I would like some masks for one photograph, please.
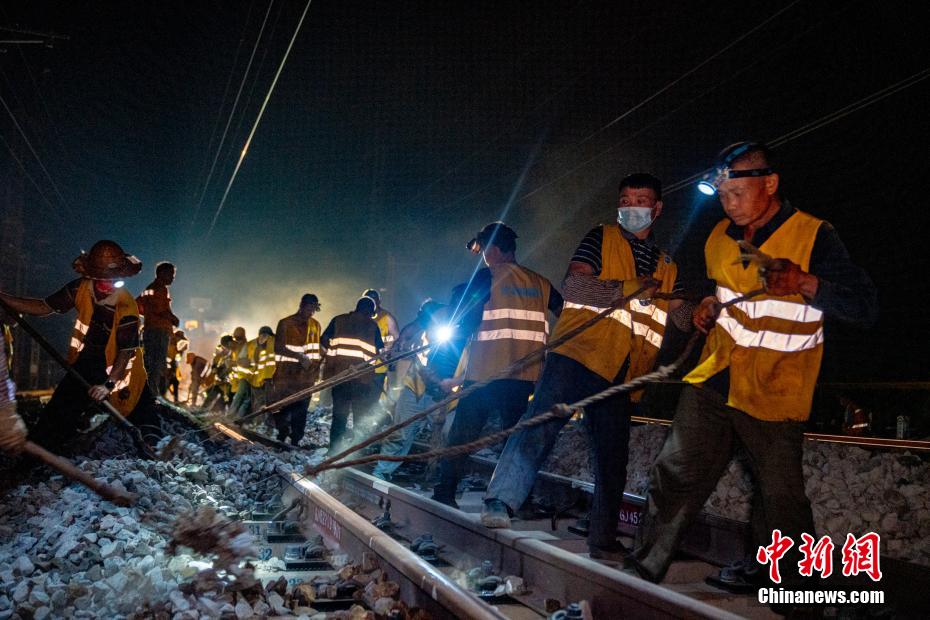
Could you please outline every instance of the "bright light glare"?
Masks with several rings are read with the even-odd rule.
[[[712,196],[716,193],[716,189],[713,184],[707,181],[700,181],[697,185],[698,190],[702,193],[708,196]]]
[[[439,327],[436,331],[436,339],[438,343],[446,343],[452,338],[454,334],[454,328],[450,325],[444,325]]]
[[[122,288],[125,284],[126,283],[122,280],[116,280],[118,281],[114,282],[114,287],[117,288]]]

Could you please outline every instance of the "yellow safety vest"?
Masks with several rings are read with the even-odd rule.
[[[375,320],[379,328],[384,345],[385,350],[389,349],[393,346],[395,339],[394,335],[390,331],[390,324],[392,319],[396,326],[396,320],[391,313],[383,308],[379,308],[375,316]],[[384,374],[388,372],[388,366],[384,365],[375,369],[375,374]]]
[[[630,362],[625,381],[651,371],[664,336],[669,300],[652,300],[646,305],[638,299],[634,299],[555,349],[554,352],[573,359],[611,383],[617,376],[629,356]],[[640,287],[631,246],[621,233],[618,224],[603,225],[602,268],[598,278],[602,280],[622,280],[624,294],[631,294]],[[554,330],[553,338],[558,338],[589,320],[607,308],[564,301],[562,312]],[[665,293],[672,293],[677,277],[677,264],[662,251],[655,273],[651,276],[662,283],[658,290]]]
[[[496,375],[512,363],[545,346],[549,331],[547,314],[551,285],[546,278],[520,265],[513,263],[505,263],[490,268],[492,276],[490,298],[483,308],[482,321],[468,346],[469,354],[465,377],[465,381],[482,381]],[[533,381],[539,378],[543,360],[541,356],[537,361],[506,378]]]
[[[127,365],[124,376],[118,380],[109,398],[112,405],[124,416],[129,415],[135,407],[146,384],[147,376],[143,360],[143,350],[141,346],[137,346]],[[84,347],[84,340],[89,329],[94,310],[93,281],[85,278],[80,284],[75,299],[75,306],[78,315],[71,336],[68,358],[70,364],[74,364]],[[109,338],[105,349],[106,373],[110,372],[119,352],[117,341],[117,330],[123,318],[129,316],[140,317],[136,301],[125,288],[117,289],[117,303]]]
[[[769,421],[804,421],[808,419],[823,352],[823,312],[811,306],[801,295],[782,297],[761,295],[723,310],[707,338],[699,364],[683,380],[693,384],[701,384],[726,368],[730,369],[728,405],[759,419]],[[730,220],[723,220],[713,230],[705,246],[708,276],[717,282],[717,299],[724,302],[759,288],[760,282],[756,265],[743,266],[737,242],[725,234]],[[797,210],[762,245],[759,250],[773,257],[790,259],[808,272],[812,249],[822,220]]]
[[[246,350],[249,367],[239,366],[240,376],[247,381],[252,387],[259,388],[263,385],[265,381],[273,377],[276,367],[274,353],[274,337],[270,336],[264,346],[259,345],[257,338],[249,341],[246,346]]]

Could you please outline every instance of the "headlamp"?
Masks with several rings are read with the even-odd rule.
[[[466,248],[474,254],[479,254],[482,250],[481,243],[477,237],[466,242]]]
[[[126,283],[122,280],[118,280],[114,282],[114,287],[118,289],[123,287],[125,284]]]
[[[717,167],[715,171],[706,175],[697,183],[697,187],[700,192],[709,196],[716,194],[720,186],[725,180],[738,178],[767,176],[773,174],[774,170],[770,167],[750,169],[733,170],[727,166]]]
[[[440,326],[436,329],[435,338],[438,344],[442,344],[448,342],[454,335],[454,329],[452,325],[447,324]]]

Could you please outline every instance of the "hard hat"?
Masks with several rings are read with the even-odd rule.
[[[514,230],[501,221],[496,221],[486,225],[477,233],[475,237],[466,243],[466,247],[472,252],[477,254],[486,249],[489,244],[496,245],[504,251],[512,251],[515,247],[515,240],[519,237]]]
[[[272,328],[269,326],[262,326],[259,330],[259,335],[263,335],[274,336],[274,332]]]
[[[133,276],[139,273],[142,268],[142,263],[138,258],[125,252],[117,243],[107,240],[102,240],[95,243],[88,253],[83,252],[73,261],[72,265],[76,272],[88,278],[100,280],[115,280],[121,278]]]

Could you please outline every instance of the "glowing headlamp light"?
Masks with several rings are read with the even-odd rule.
[[[125,284],[126,283],[122,280],[118,280],[113,283],[115,288],[122,288]]]
[[[452,325],[443,325],[438,327],[435,334],[435,338],[438,344],[442,344],[448,342],[454,335],[455,331]]]
[[[700,192],[709,196],[715,195],[720,186],[725,180],[730,179],[749,177],[759,177],[771,175],[775,171],[771,167],[751,169],[734,170],[726,166],[718,167],[714,172],[706,174],[703,179],[697,183],[697,187]]]

